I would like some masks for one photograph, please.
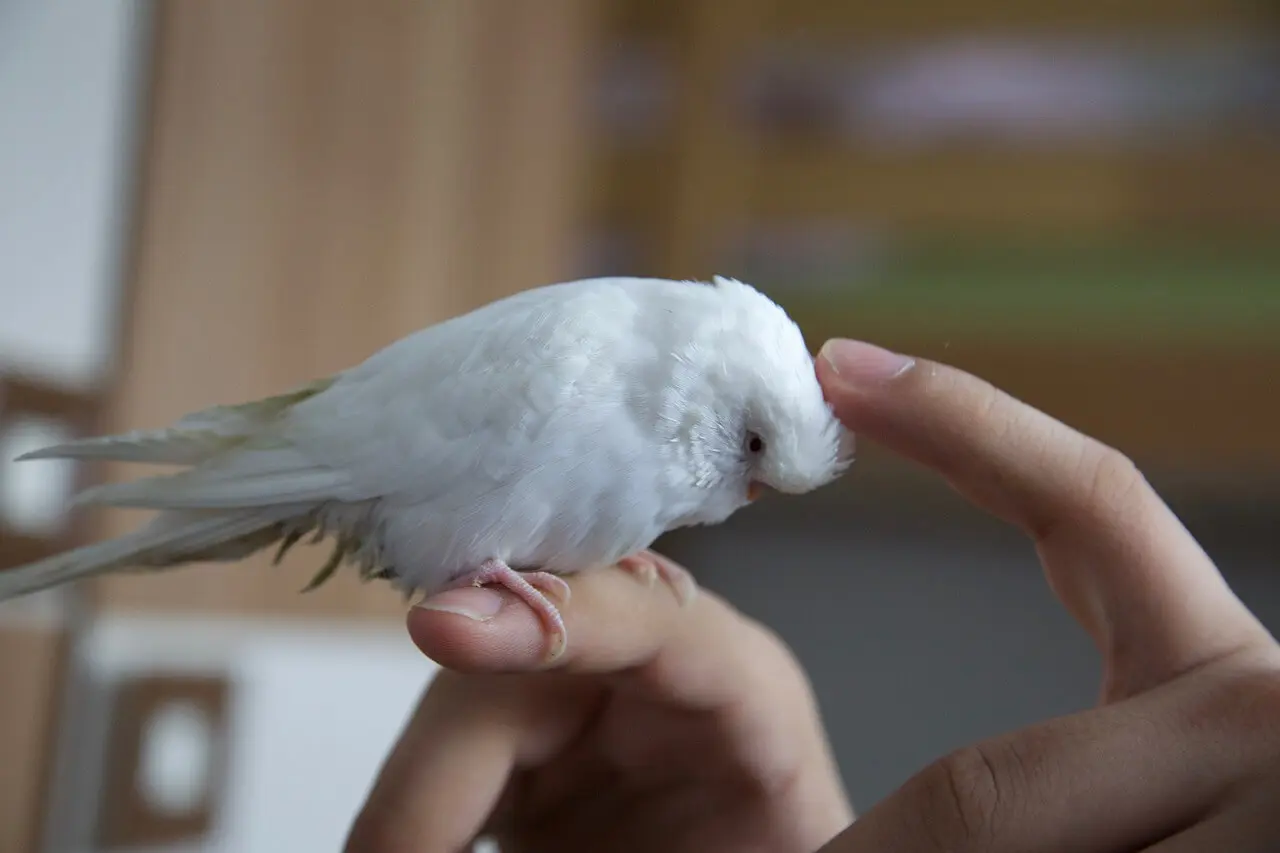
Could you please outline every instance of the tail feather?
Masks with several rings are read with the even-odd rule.
[[[99,575],[132,569],[160,569],[198,561],[239,559],[273,544],[285,533],[281,517],[263,512],[230,514],[165,513],[135,532],[59,554],[31,564],[0,571],[0,601]]]
[[[342,471],[318,466],[305,454],[289,446],[258,449],[247,444],[196,467],[172,474],[104,484],[84,490],[73,499],[76,505],[97,505],[166,510],[216,510],[229,511],[297,504],[316,504],[342,496],[351,490],[352,482]]]
[[[295,405],[328,389],[337,376],[319,379],[293,391],[237,405],[212,407],[186,415],[167,428],[80,439],[26,453],[21,460],[53,459],[102,460],[180,465],[191,468],[178,474],[125,483],[112,483],[84,491],[75,502],[140,506],[164,510],[157,518],[133,533],[49,557],[38,562],[0,572],[0,601],[97,575],[133,569],[161,569],[194,562],[237,560],[283,539],[345,480],[334,473],[317,468],[286,444],[272,440],[272,429]]]
[[[36,450],[19,457],[19,461],[49,459],[101,460],[194,466],[205,462],[253,437],[297,404],[325,390],[333,384],[335,377],[328,377],[289,392],[237,405],[211,407],[188,414],[166,429],[137,430],[121,434],[86,438]]]
[[[83,439],[39,449],[20,456],[16,461],[50,459],[95,460],[195,466],[213,457],[244,439],[238,436],[227,436],[211,431],[188,431],[175,429],[148,431],[134,431],[124,434]]]

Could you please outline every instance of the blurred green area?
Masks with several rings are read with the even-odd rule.
[[[1102,241],[981,242],[939,241],[892,253],[868,269],[785,285],[773,293],[810,335],[825,337],[840,330],[928,338],[938,336],[1015,342],[1126,343],[1212,343],[1235,347],[1280,346],[1280,244],[1187,241],[1162,243],[1140,240],[1113,239]]]

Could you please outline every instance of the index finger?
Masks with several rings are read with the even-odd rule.
[[[1035,541],[1052,588],[1095,640],[1106,658],[1112,694],[1132,693],[1247,644],[1269,641],[1269,636],[1227,586],[1216,567],[1132,463],[1122,454],[1013,398],[984,381],[944,364],[897,355],[859,341],[828,341],[817,360],[818,376],[838,416],[850,429],[942,474],[956,489],[980,507],[1022,528]]]
[[[624,675],[665,697],[676,699],[687,707],[710,708],[734,702],[754,689],[772,689],[767,682],[787,670],[784,650],[767,631],[709,590],[701,590],[686,604],[664,582],[646,583],[644,578],[611,565],[566,577],[573,595],[561,609],[568,635],[566,650],[549,667],[555,671],[579,674]],[[505,590],[487,587],[465,587],[427,598],[406,617],[410,636],[423,653],[445,668],[468,673],[524,673],[545,670],[545,631],[534,612]],[[642,558],[673,573],[685,571],[667,557],[648,550]]]

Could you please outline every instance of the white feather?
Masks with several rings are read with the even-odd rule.
[[[342,498],[349,480],[343,472],[319,466],[292,447],[257,449],[245,446],[226,451],[187,471],[91,488],[78,495],[75,503],[153,509],[242,509],[297,504],[321,503]]]

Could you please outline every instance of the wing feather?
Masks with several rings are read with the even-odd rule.
[[[188,471],[99,486],[82,492],[75,503],[153,509],[242,509],[290,504],[306,504],[343,499],[351,481],[341,470],[319,465],[295,447],[284,446],[262,449],[247,447],[235,449]]]

